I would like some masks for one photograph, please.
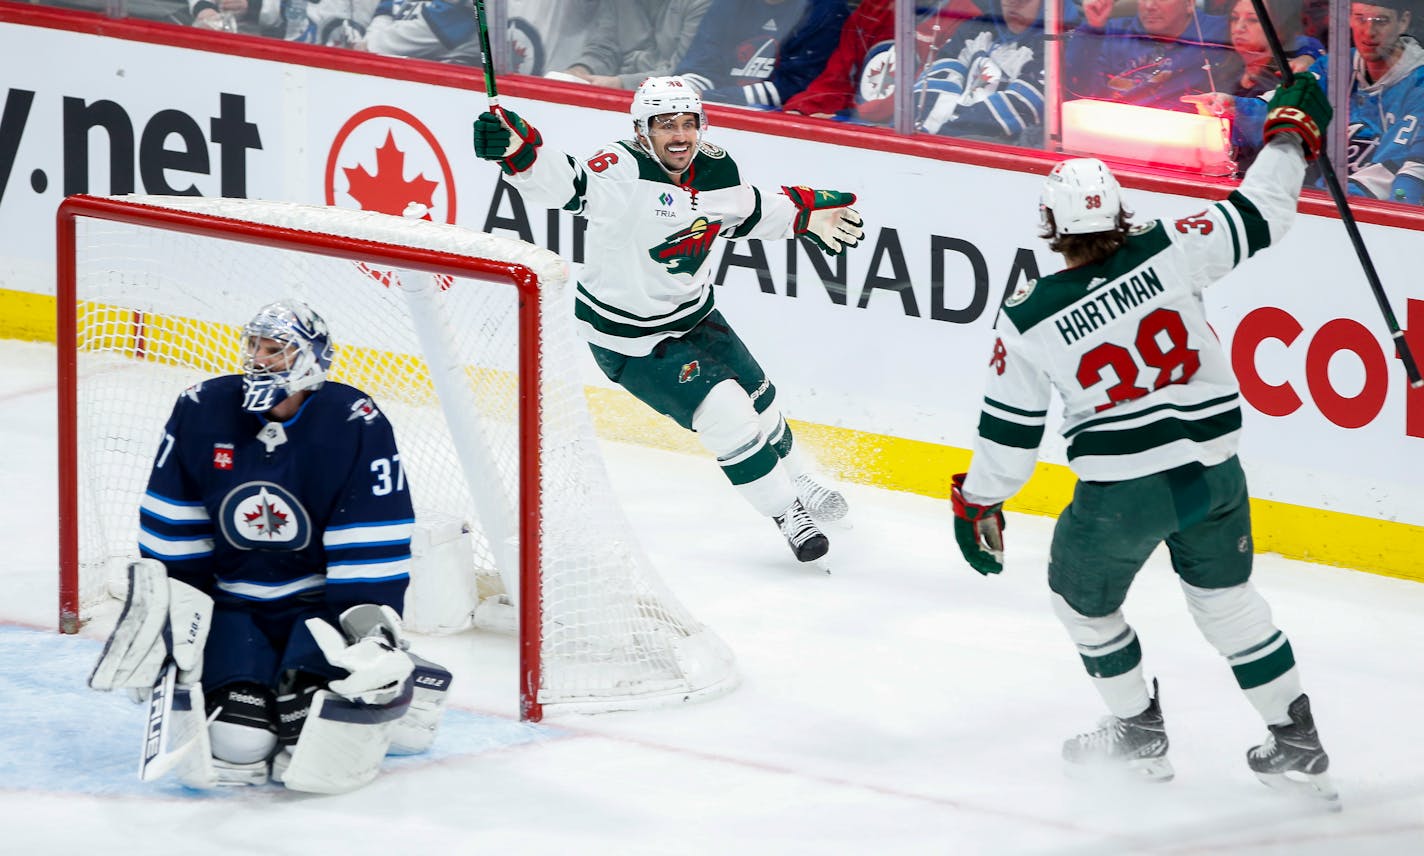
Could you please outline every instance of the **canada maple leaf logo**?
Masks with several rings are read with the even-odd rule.
[[[406,154],[396,146],[393,133],[388,131],[384,142],[376,151],[376,168],[373,174],[360,165],[341,168],[348,181],[348,193],[365,210],[400,216],[411,202],[415,202],[430,207],[434,205],[434,192],[439,183],[420,174],[407,181],[404,175]]]

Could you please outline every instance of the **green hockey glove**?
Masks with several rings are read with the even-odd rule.
[[[1301,140],[1307,161],[1315,159],[1321,151],[1323,134],[1331,121],[1333,111],[1315,76],[1306,72],[1294,76],[1290,85],[1278,87],[1270,101],[1263,135],[1266,142],[1281,133],[1296,135]]]
[[[830,190],[816,190],[803,186],[783,186],[783,191],[798,210],[793,226],[793,234],[807,237],[828,255],[837,255],[846,248],[858,245],[863,235],[863,220],[857,211],[850,207],[856,200],[855,194]]]
[[[1002,532],[1006,525],[1002,509],[1003,503],[980,505],[968,502],[961,491],[967,473],[960,473],[952,477],[952,504],[955,516],[954,528],[957,545],[965,559],[975,570],[984,575],[1000,573],[1003,569],[1004,543]]]
[[[538,147],[542,145],[542,137],[538,131],[513,112],[496,105],[493,112],[484,112],[475,121],[473,127],[473,143],[476,155],[482,159],[498,162],[502,170],[510,176],[529,169],[536,160]]]

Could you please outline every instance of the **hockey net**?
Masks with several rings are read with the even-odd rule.
[[[261,305],[287,296],[303,299],[325,317],[338,348],[328,376],[367,392],[392,422],[417,517],[413,551],[455,533],[471,599],[518,608],[521,715],[534,720],[559,711],[598,712],[673,703],[730,690],[738,678],[727,646],[678,602],[650,565],[612,493],[588,414],[564,265],[555,254],[526,243],[422,220],[350,210],[248,200],[129,196],[69,198],[60,208],[57,303],[60,370],[61,630],[73,633],[104,599],[123,595],[122,569],[137,553],[138,508],[175,397],[200,379],[238,371],[239,330]],[[443,618],[444,630],[459,630],[467,623]],[[416,562],[410,590],[423,584]]]

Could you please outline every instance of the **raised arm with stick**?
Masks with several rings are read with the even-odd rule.
[[[1424,387],[1424,380],[1396,318],[1348,204],[1345,192],[1328,157],[1319,157],[1318,162],[1326,185],[1332,197],[1395,345],[1396,351],[1404,366],[1410,386],[1414,388]],[[1280,38],[1263,0],[1250,0],[1254,9],[1277,65],[1281,70],[1283,85],[1289,86],[1295,75],[1285,54]]]
[[[534,163],[542,138],[538,131],[514,113],[499,106],[496,79],[488,29],[488,21],[484,0],[474,0],[482,58],[488,109],[477,118],[473,127],[473,141],[476,154],[483,158],[496,159],[507,176],[527,170]]]

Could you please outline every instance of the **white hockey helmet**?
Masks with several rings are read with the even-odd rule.
[[[649,154],[653,155],[648,140],[648,121],[655,116],[671,114],[693,114],[698,116],[699,131],[705,131],[708,123],[700,96],[696,90],[680,77],[674,76],[646,78],[635,91],[630,110],[635,129],[640,138],[639,143]]]
[[[326,322],[304,302],[294,299],[284,299],[263,306],[243,328],[242,361],[244,388],[244,409],[256,413],[266,412],[295,392],[319,389],[323,384],[334,354],[334,348]],[[274,340],[285,345],[286,365],[280,369],[268,368],[268,360],[259,365],[258,342],[262,339]]]
[[[1094,233],[1115,230],[1122,210],[1122,197],[1119,183],[1105,164],[1096,158],[1078,158],[1060,161],[1049,174],[1042,189],[1039,208],[1041,224],[1046,228],[1049,224],[1048,212],[1052,212],[1052,221],[1057,235]]]

